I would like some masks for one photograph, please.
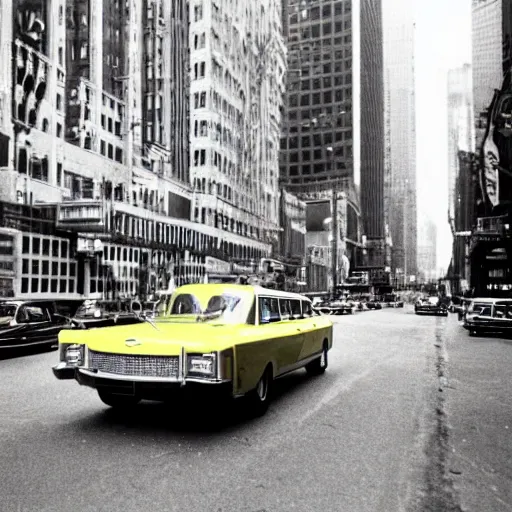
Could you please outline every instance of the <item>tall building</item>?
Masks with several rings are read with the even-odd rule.
[[[405,0],[384,0],[384,46],[385,89],[388,99],[385,111],[389,134],[389,151],[386,157],[386,164],[389,168],[388,219],[393,246],[391,262],[392,273],[407,276],[415,275],[417,271],[417,200],[416,177],[416,127],[415,104],[415,69],[414,65],[415,45],[415,28],[412,4]]]
[[[360,0],[360,60],[361,64],[360,77],[360,177],[361,205],[364,221],[364,231],[367,237],[368,266],[382,267],[385,265],[386,253],[385,213],[384,202],[385,160],[385,126],[384,109],[385,111],[383,33],[382,0]]]
[[[422,220],[419,224],[418,251],[418,271],[423,279],[426,281],[434,280],[437,276],[437,231],[436,224],[426,216],[422,215]]]
[[[353,112],[352,105],[353,61],[352,2],[344,0],[326,0],[321,3],[314,1],[285,0],[284,14],[288,52],[288,71],[285,110],[281,143],[281,176],[287,188],[306,196],[319,190],[330,190],[333,184],[353,176]]]
[[[473,96],[472,87],[472,70],[470,64],[466,64],[461,68],[449,70],[447,87],[448,101],[448,197],[448,205],[449,221],[452,225],[455,217],[455,210],[457,206],[457,191],[456,184],[459,174],[459,151],[469,152],[474,150],[475,143],[474,138]]]
[[[495,88],[501,85],[503,75],[502,64],[502,53],[503,37],[502,20],[504,0],[473,0],[472,9],[472,70],[474,113],[476,132],[476,145],[479,146],[483,140],[487,123],[487,110],[492,100]]]
[[[281,176],[285,187],[307,201],[325,201],[334,195],[339,202],[337,214],[341,223],[347,218],[350,226],[338,237],[338,249],[349,258],[352,268],[365,264],[384,265],[384,138],[382,50],[382,23],[380,5],[367,1],[332,0],[312,1],[286,0],[283,9],[283,25],[288,48],[288,78],[281,144]],[[346,234],[367,234],[367,261],[363,260],[361,239],[352,240]],[[344,197],[349,208],[345,212]]]
[[[0,295],[43,297],[57,293],[67,297],[141,297],[172,285],[199,281],[217,261],[229,267],[232,260],[270,256],[274,246],[278,246],[278,159],[281,98],[286,67],[280,22],[280,3],[276,0],[250,2],[163,0],[0,0],[0,173],[0,237],[5,248],[0,256]]]
[[[475,193],[473,209],[474,222],[471,236],[468,241],[470,269],[470,287],[477,296],[487,296],[510,297],[512,288],[512,247],[511,243],[512,199],[512,148],[509,98],[512,93],[512,0],[489,1],[474,0],[472,13],[473,19],[473,89],[475,100],[475,109],[477,140],[475,155],[471,166],[474,176],[473,188]]]
[[[460,68],[449,71],[447,89],[448,99],[448,219],[453,237],[453,252],[448,274],[452,281],[454,290],[458,292],[467,289],[469,281],[469,247],[467,243],[468,238],[462,235],[472,228],[473,222],[472,215],[474,199],[473,175],[474,157],[474,119],[472,81],[472,68],[467,64]]]
[[[286,71],[286,49],[283,41],[281,25],[281,3],[277,0],[260,0],[255,2],[199,0],[191,3],[190,45],[191,49],[191,177],[193,181],[195,200],[194,219],[199,222],[232,232],[237,236],[274,244],[278,242],[279,210],[279,144]],[[253,257],[245,251],[236,251],[235,258],[246,259]]]

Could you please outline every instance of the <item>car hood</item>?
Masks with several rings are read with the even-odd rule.
[[[149,323],[84,330],[64,330],[59,333],[59,343],[74,343],[87,345],[90,350],[113,353],[123,354],[180,355],[183,346],[187,352],[205,353],[216,350],[222,350],[231,346],[234,340],[241,340],[250,339],[254,334],[254,326],[207,323],[185,323],[162,321],[155,323],[156,329]]]

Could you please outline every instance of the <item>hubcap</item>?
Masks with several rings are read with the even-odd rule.
[[[322,368],[323,367],[326,365],[326,353],[325,348],[322,352],[320,360],[320,364]]]
[[[266,399],[268,387],[267,375],[266,371],[264,375],[263,375],[258,383],[257,389],[257,393],[260,400],[263,401]]]

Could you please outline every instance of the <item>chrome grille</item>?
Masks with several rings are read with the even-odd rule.
[[[179,375],[179,356],[158,356],[117,354],[89,351],[89,362],[92,369],[114,374],[130,376],[177,378]]]

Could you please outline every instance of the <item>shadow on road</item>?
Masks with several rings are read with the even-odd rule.
[[[27,356],[36,355],[54,351],[58,350],[56,344],[51,346],[49,345],[37,345],[25,347],[8,349],[4,348],[0,348],[0,360],[6,360],[19,358]]]
[[[82,417],[75,427],[88,433],[102,436],[106,431],[130,429],[131,433],[150,434],[175,433],[192,439],[206,435],[214,436],[243,428],[259,421],[265,421],[265,416],[261,418],[255,416],[246,399],[242,398],[234,400],[206,399],[196,394],[178,393],[164,403],[158,402],[144,401],[127,410],[114,409],[102,404],[98,397],[98,412],[86,418]],[[324,377],[309,377],[305,371],[298,371],[275,382],[273,396],[267,416],[271,416],[299,393],[304,386],[314,386],[314,382]]]

